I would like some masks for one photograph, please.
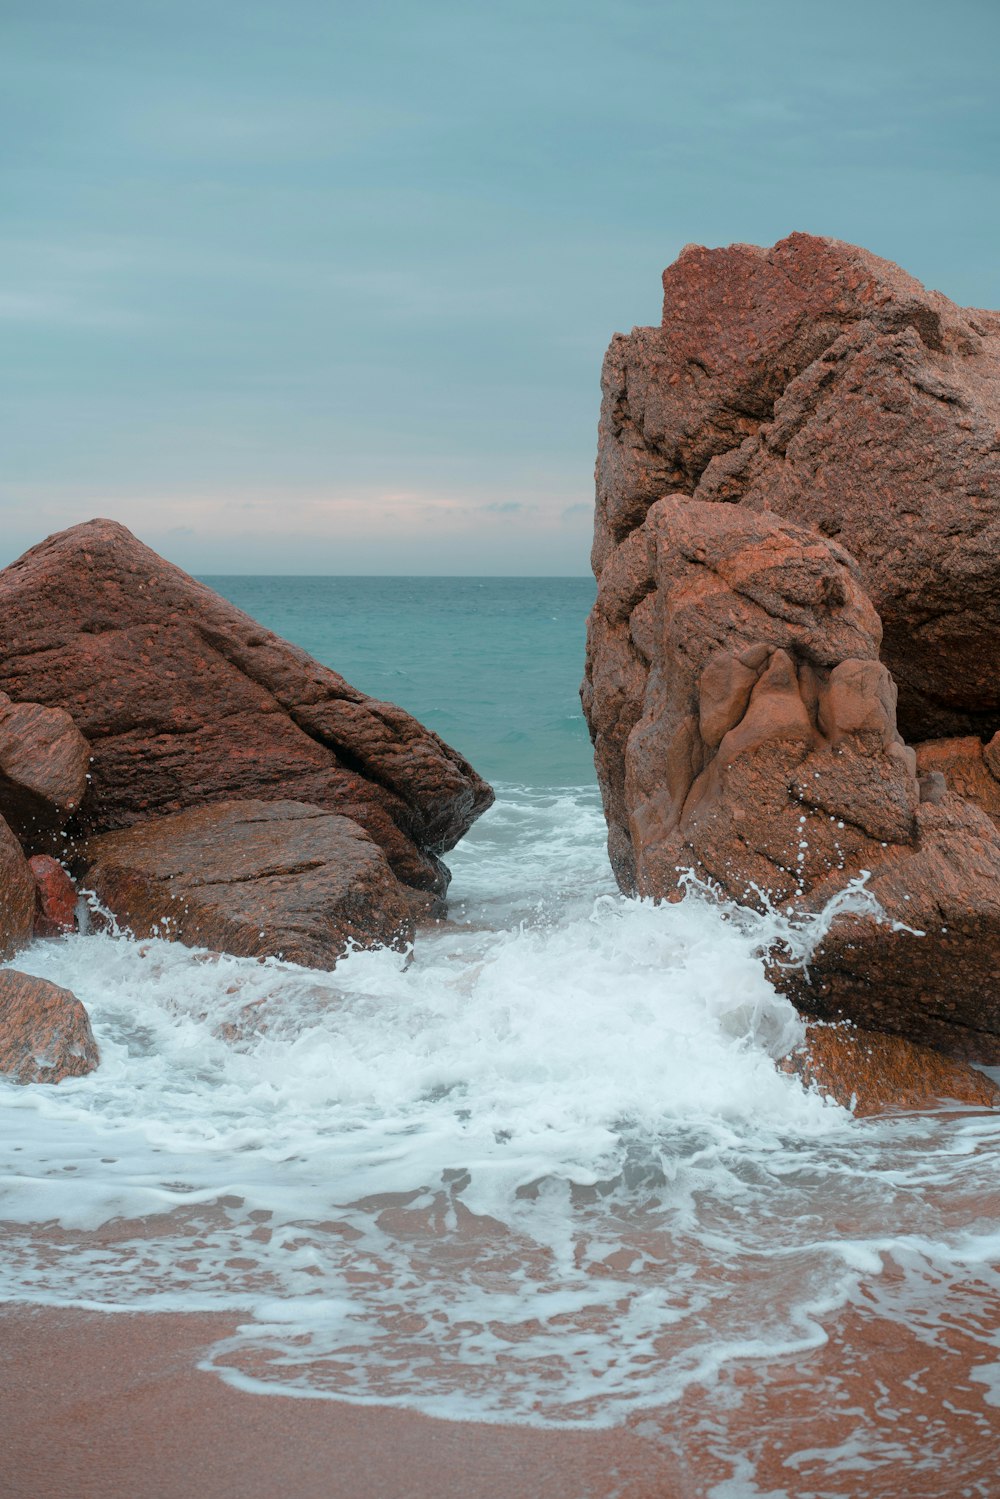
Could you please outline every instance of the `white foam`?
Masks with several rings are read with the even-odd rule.
[[[800,1031],[794,1012],[765,979],[759,954],[769,938],[760,920],[730,919],[704,894],[665,907],[621,899],[608,880],[601,813],[590,794],[508,792],[454,855],[454,919],[420,938],[412,962],[393,952],[356,953],[330,974],[195,953],[169,944],[91,935],[35,945],[17,964],[73,989],[89,1008],[103,1057],[97,1073],[53,1088],[0,1086],[0,1216],[11,1224],[0,1295],[66,1304],[239,1311],[247,1323],[210,1361],[234,1382],[311,1396],[406,1404],[458,1418],[603,1424],[712,1380],[726,1361],[817,1347],[825,1314],[881,1278],[886,1257],[914,1242],[930,1184],[952,1204],[956,1226],[921,1240],[919,1263],[958,1281],[968,1260],[1000,1249],[994,1225],[971,1237],[961,1215],[986,1187],[998,1124],[977,1115],[859,1124],[773,1067]],[[927,1289],[913,1259],[902,1281]]]

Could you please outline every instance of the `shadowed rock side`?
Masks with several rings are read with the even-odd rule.
[[[918,774],[917,756],[896,730],[896,686],[879,658],[880,622],[861,584],[858,564],[837,545],[773,515],[679,497],[660,499],[606,563],[590,624],[584,697],[609,824],[609,848],[620,885],[644,895],[674,897],[687,869],[737,902],[817,913],[852,882],[865,881],[886,915],[841,913],[815,949],[807,970],[774,966],[775,981],[810,1014],[849,1017],[971,1059],[1000,1060],[1000,832],[986,812],[947,789],[941,773]]]
[[[57,844],[58,835],[81,804],[87,788],[90,748],[68,713],[58,708],[48,708],[35,703],[14,703],[0,692],[0,813],[26,849],[33,851]]]
[[[57,860],[47,855],[34,855],[28,861],[36,890],[36,907],[33,933],[37,937],[53,937],[73,932],[77,928],[76,910],[78,899],[77,889],[69,873]]]
[[[96,520],[48,538],[0,574],[4,628],[0,651],[0,685],[12,698],[66,709],[92,746],[91,786],[69,829],[77,837],[123,828],[151,817],[234,797],[304,801],[354,819],[381,846],[398,878],[421,891],[443,895],[449,877],[438,856],[452,847],[492,800],[492,792],[462,757],[399,707],[370,698],[164,560],[113,521]]]
[[[45,980],[4,968],[0,973],[0,1073],[19,1083],[56,1083],[66,1078],[82,1076],[94,1070],[99,1062],[99,1054],[86,1011],[81,1003],[72,993]]]
[[[18,842],[4,820],[0,816],[0,959],[7,959],[31,940],[35,918],[35,880]]]
[[[89,866],[84,883],[135,937],[160,936],[245,957],[275,956],[310,967],[330,969],[349,946],[403,945],[413,935],[412,894],[395,878],[380,847],[352,820],[299,803],[232,801],[170,815],[90,840],[82,854]]]
[[[973,733],[987,740],[1000,729],[1000,599],[996,564],[1000,538],[1000,314],[959,308],[890,263],[848,244],[796,233],[769,250],[743,244],[715,250],[691,246],[664,273],[663,325],[614,337],[605,360],[598,458],[594,569],[600,579],[655,501],[671,492],[778,514],[834,538],[858,559],[862,580],[884,625],[883,658],[898,685],[900,729],[909,741]]]

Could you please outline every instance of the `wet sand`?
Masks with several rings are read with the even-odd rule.
[[[606,1431],[558,1431],[434,1420],[406,1411],[243,1393],[195,1366],[210,1345],[235,1330],[233,1318],[184,1315],[110,1314],[0,1306],[0,1492],[8,1499],[533,1499],[750,1499],[808,1499],[988,1499],[1000,1491],[1000,1409],[985,1402],[987,1386],[968,1377],[998,1310],[984,1304],[982,1327],[958,1329],[934,1350],[905,1329],[853,1310],[838,1320],[822,1350],[764,1367],[747,1364],[724,1373],[711,1393],[694,1389],[679,1406],[632,1417],[625,1425]],[[858,1457],[854,1434],[865,1429],[864,1457]]]

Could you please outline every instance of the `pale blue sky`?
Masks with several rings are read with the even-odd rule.
[[[583,573],[588,565],[600,360],[612,331],[660,320],[660,272],[685,243],[771,242],[796,228],[861,242],[962,302],[1000,306],[1000,5],[994,0],[830,0],[613,0],[344,2],[335,0],[0,0],[0,327],[3,381],[0,563],[51,531],[98,513],[119,518],[171,558],[197,572]]]

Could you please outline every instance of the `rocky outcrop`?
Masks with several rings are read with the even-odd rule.
[[[0,573],[0,599],[5,625],[0,651],[0,686],[13,698],[65,709],[92,745],[91,784],[70,829],[77,838],[121,828],[190,807],[232,799],[296,800],[352,818],[379,844],[400,880],[433,896],[443,894],[449,877],[440,860],[492,800],[492,792],[461,756],[398,707],[371,699],[156,555],[115,522],[97,520],[51,537]]]
[[[893,1110],[926,1110],[950,1103],[981,1108],[1000,1107],[1000,1088],[980,1071],[899,1037],[865,1030],[845,1022],[834,1024],[815,1022],[808,1024],[805,1041],[779,1063],[780,1067],[861,1117]]]
[[[47,848],[80,806],[87,788],[90,748],[68,713],[60,709],[27,702],[15,703],[0,692],[0,813],[27,850]]]
[[[1000,314],[959,308],[883,259],[841,242],[797,234],[767,250],[741,244],[717,251],[690,246],[664,274],[663,324],[614,338],[605,360],[598,460],[594,565],[599,578],[655,501],[669,492],[767,510],[834,538],[858,560],[863,583],[884,625],[883,659],[898,685],[900,728],[909,741],[972,733],[987,739],[1000,728],[1000,591],[995,580],[1000,524]]]
[[[78,893],[75,885],[67,870],[57,860],[47,855],[33,855],[28,862],[35,883],[36,901],[34,932],[35,937],[50,937],[64,935],[74,931],[77,925],[76,912]]]
[[[229,802],[162,817],[90,840],[85,849],[87,889],[137,937],[157,936],[246,957],[274,956],[309,967],[329,969],[350,946],[404,945],[413,932],[413,892],[396,880],[380,847],[355,823],[346,817],[294,802]]]
[[[690,872],[732,900],[801,917],[809,964],[774,963],[773,975],[804,1010],[906,1035],[961,1057],[1000,1062],[1000,451],[1000,315],[962,312],[891,265],[852,247],[798,235],[771,249],[688,250],[665,274],[664,326],[614,339],[605,364],[594,553],[599,595],[589,623],[584,700],[608,822],[610,858],[623,890],[675,899]]]
[[[57,1083],[67,1078],[82,1076],[94,1070],[99,1062],[99,1054],[86,1011],[81,1003],[72,993],[45,980],[9,969],[0,971],[0,1073],[19,1083]]]
[[[609,845],[620,885],[643,895],[673,898],[689,872],[737,902],[815,918],[854,884],[860,891],[815,942],[806,968],[775,961],[773,977],[805,1011],[896,1032],[962,1057],[1000,1062],[1000,831],[981,809],[948,790],[940,773],[918,773],[917,757],[897,733],[893,679],[879,659],[880,626],[851,557],[817,534],[763,513],[675,497],[654,503],[619,558],[610,560],[590,625],[590,679],[585,698],[610,828]]]
[[[35,881],[19,844],[5,821],[0,817],[0,959],[7,959],[31,940],[35,914]]]

